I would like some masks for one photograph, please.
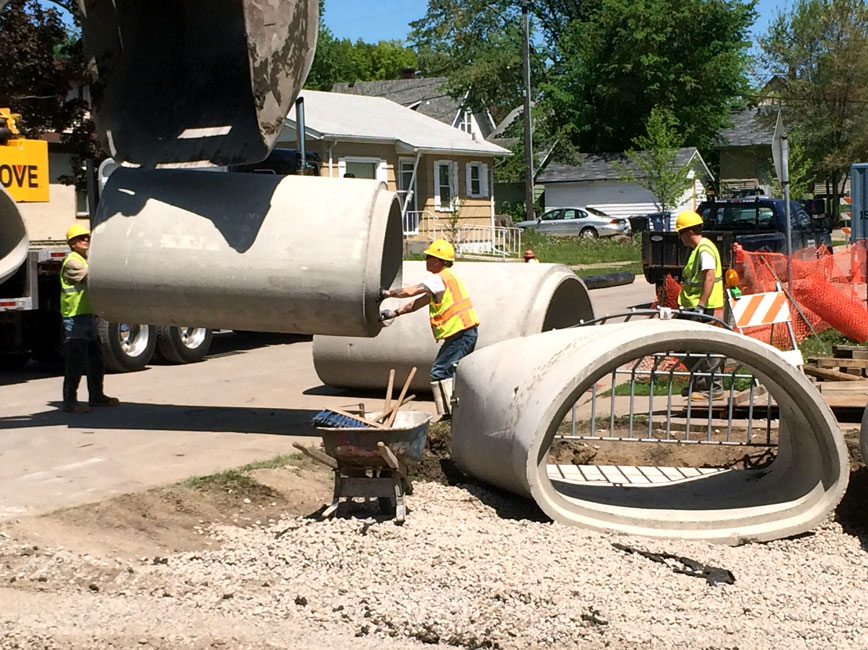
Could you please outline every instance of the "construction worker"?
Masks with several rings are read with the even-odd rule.
[[[90,231],[80,224],[74,224],[67,230],[66,237],[71,251],[63,261],[60,277],[61,289],[60,302],[65,334],[66,365],[63,386],[62,410],[71,413],[88,413],[89,407],[116,406],[120,400],[104,395],[103,388],[105,369],[94,316],[87,287],[88,265],[87,260],[90,242]],[[77,391],[81,378],[86,372],[88,391],[88,405],[80,404],[77,399]]]
[[[539,263],[539,261],[536,257],[532,249],[527,249],[524,254],[524,263]]]
[[[702,235],[703,220],[699,214],[692,210],[685,210],[678,214],[676,220],[676,230],[682,243],[692,250],[683,271],[683,285],[678,297],[678,304],[684,310],[713,315],[715,310],[723,306],[724,300],[723,275],[720,254],[714,242]],[[693,373],[712,373],[720,368],[720,359],[703,358],[689,365],[688,369]],[[693,390],[709,391],[709,376],[699,376],[691,379]],[[719,379],[714,379],[710,396],[713,398],[722,395],[723,389]],[[681,391],[684,395],[691,393],[691,385]]]
[[[477,341],[479,320],[463,283],[451,268],[455,259],[454,247],[447,240],[435,240],[425,251],[427,274],[420,284],[380,292],[382,298],[417,298],[394,310],[386,309],[381,312],[381,320],[389,320],[428,306],[430,323],[435,340],[443,342],[432,366],[431,373],[431,385],[438,413],[442,417],[450,417],[451,411],[452,383],[457,362],[474,350]]]

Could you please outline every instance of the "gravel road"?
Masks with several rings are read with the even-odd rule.
[[[377,520],[364,514],[324,522],[298,516],[244,529],[228,526],[202,530],[215,549],[180,553],[165,557],[107,558],[30,545],[9,535],[0,537],[0,648],[38,650],[116,648],[169,649],[242,648],[419,648],[432,645],[477,648],[735,649],[868,648],[868,610],[865,593],[868,568],[867,537],[850,534],[832,519],[801,538],[738,547],[606,535],[541,521],[533,507],[484,488],[417,482],[406,526]],[[673,554],[732,571],[734,584],[710,584],[706,579],[675,571],[685,565],[671,559],[663,563],[615,548],[613,542],[649,552]]]

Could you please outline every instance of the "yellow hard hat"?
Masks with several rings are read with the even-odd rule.
[[[449,262],[455,262],[455,251],[453,245],[447,241],[442,239],[439,239],[432,242],[424,252],[425,256],[430,256]]]
[[[680,231],[684,229],[699,225],[702,225],[703,221],[701,216],[693,210],[686,210],[678,213],[676,220],[676,231]]]
[[[80,224],[74,224],[69,227],[66,233],[66,238],[67,242],[68,242],[77,237],[85,235],[90,235],[90,231],[87,227]]]

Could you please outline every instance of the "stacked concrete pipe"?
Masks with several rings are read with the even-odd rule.
[[[145,170],[119,168],[110,177],[101,198],[91,244],[89,286],[94,310],[109,321],[263,331],[372,337],[380,332],[378,290],[401,283],[402,230],[399,205],[395,194],[376,181],[180,170]]]
[[[519,264],[499,262],[459,262],[454,267],[467,289],[481,322],[477,350],[507,339],[570,326],[593,317],[593,310],[588,292],[581,280],[566,266],[551,264]],[[413,366],[419,368],[411,387],[415,392],[430,391],[430,369],[438,350],[438,344],[433,340],[426,309],[397,318],[374,339],[321,336],[314,336],[313,356],[316,372],[325,385],[340,387],[385,390],[390,368],[395,368],[399,381],[406,377]],[[404,285],[413,285],[421,282],[426,272],[424,262],[404,262]],[[386,308],[395,308],[403,301],[387,300],[382,304]]]
[[[8,279],[21,267],[27,256],[29,244],[29,238],[21,215],[14,201],[4,188],[0,186],[0,284]]]
[[[481,480],[533,499],[548,516],[561,523],[629,534],[693,539],[730,543],[770,540],[800,534],[821,523],[840,501],[848,481],[848,456],[837,422],[822,397],[804,376],[769,346],[725,330],[690,321],[648,321],[577,328],[506,341],[475,352],[462,360],[456,380],[452,430],[452,456],[464,471]],[[618,366],[653,353],[671,351],[720,353],[750,368],[776,401],[780,412],[778,453],[771,466],[756,470],[732,470],[689,482],[657,487],[587,486],[554,481],[547,476],[548,453],[558,426],[577,399]]]

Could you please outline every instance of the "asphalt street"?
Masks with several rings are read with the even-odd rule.
[[[311,337],[284,335],[242,335],[228,332],[216,334],[212,354],[201,363],[181,366],[150,366],[142,372],[107,376],[106,392],[122,400],[120,407],[96,409],[87,414],[69,414],[59,411],[62,379],[60,370],[45,371],[33,366],[14,372],[0,372],[0,520],[32,515],[172,483],[194,476],[201,476],[281,454],[295,453],[292,442],[319,442],[309,421],[318,410],[365,401],[372,410],[381,402],[379,396],[324,387],[313,369]],[[596,315],[610,314],[648,303],[654,298],[653,287],[638,277],[635,284],[591,291]],[[434,413],[433,403],[419,400],[417,408]]]

